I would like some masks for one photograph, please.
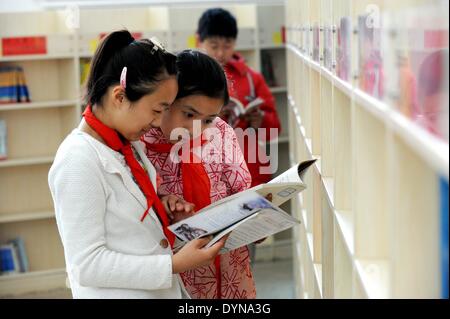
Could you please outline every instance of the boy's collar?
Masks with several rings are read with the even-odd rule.
[[[247,72],[248,68],[245,62],[245,60],[242,56],[242,55],[236,52],[233,55],[232,59],[228,62],[226,66],[227,68],[229,67],[234,69],[242,76],[244,76]]]

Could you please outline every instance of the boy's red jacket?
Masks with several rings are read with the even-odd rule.
[[[243,57],[235,53],[231,61],[228,62],[224,69],[226,73],[229,84],[228,84],[230,96],[236,98],[245,106],[253,99],[259,97],[265,101],[259,108],[264,112],[261,128],[266,128],[266,142],[277,136],[270,136],[270,128],[274,128],[278,130],[279,135],[281,131],[280,123],[275,105],[275,100],[262,75],[247,66]],[[260,167],[270,165],[266,160],[260,158],[254,163],[249,163],[249,154],[256,152],[250,148],[245,144],[243,151],[245,159],[252,177],[252,186],[268,182],[271,178],[271,174],[260,174]],[[236,127],[244,129],[249,128],[249,123],[245,120],[240,120]],[[264,154],[266,153],[265,148],[263,148]],[[272,154],[272,156],[277,156],[277,154]]]

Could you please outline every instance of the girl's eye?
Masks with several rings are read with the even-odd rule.
[[[209,120],[205,120],[205,124],[209,125],[210,124],[214,121],[211,119],[207,119]]]
[[[161,112],[163,111],[158,111],[154,110],[154,113],[159,114],[163,113]]]
[[[194,116],[194,114],[185,112],[185,116],[188,118],[193,118]]]

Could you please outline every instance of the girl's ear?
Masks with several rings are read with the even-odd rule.
[[[111,99],[114,105],[114,106],[121,107],[127,100],[126,98],[124,89],[119,85],[117,85],[113,87],[111,91]]]

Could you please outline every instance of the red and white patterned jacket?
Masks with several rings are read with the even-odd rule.
[[[251,177],[243,156],[237,139],[233,129],[218,117],[213,123],[212,127],[221,133],[213,136],[213,140],[202,147],[202,162],[209,177],[211,185],[210,198],[212,203],[230,195],[247,189],[251,184]],[[221,255],[221,294],[223,299],[245,299],[256,298],[256,291],[250,264],[249,252],[247,246]],[[155,167],[160,180],[158,187],[158,194],[162,196],[170,194],[174,194],[183,197],[183,188],[181,164],[173,162],[168,153],[157,153],[150,150],[146,150],[147,157]],[[217,291],[216,268],[213,264],[199,268],[181,274],[184,283],[192,298],[199,299],[210,299],[217,298]],[[145,143],[169,143],[160,129],[152,129],[144,137]]]

